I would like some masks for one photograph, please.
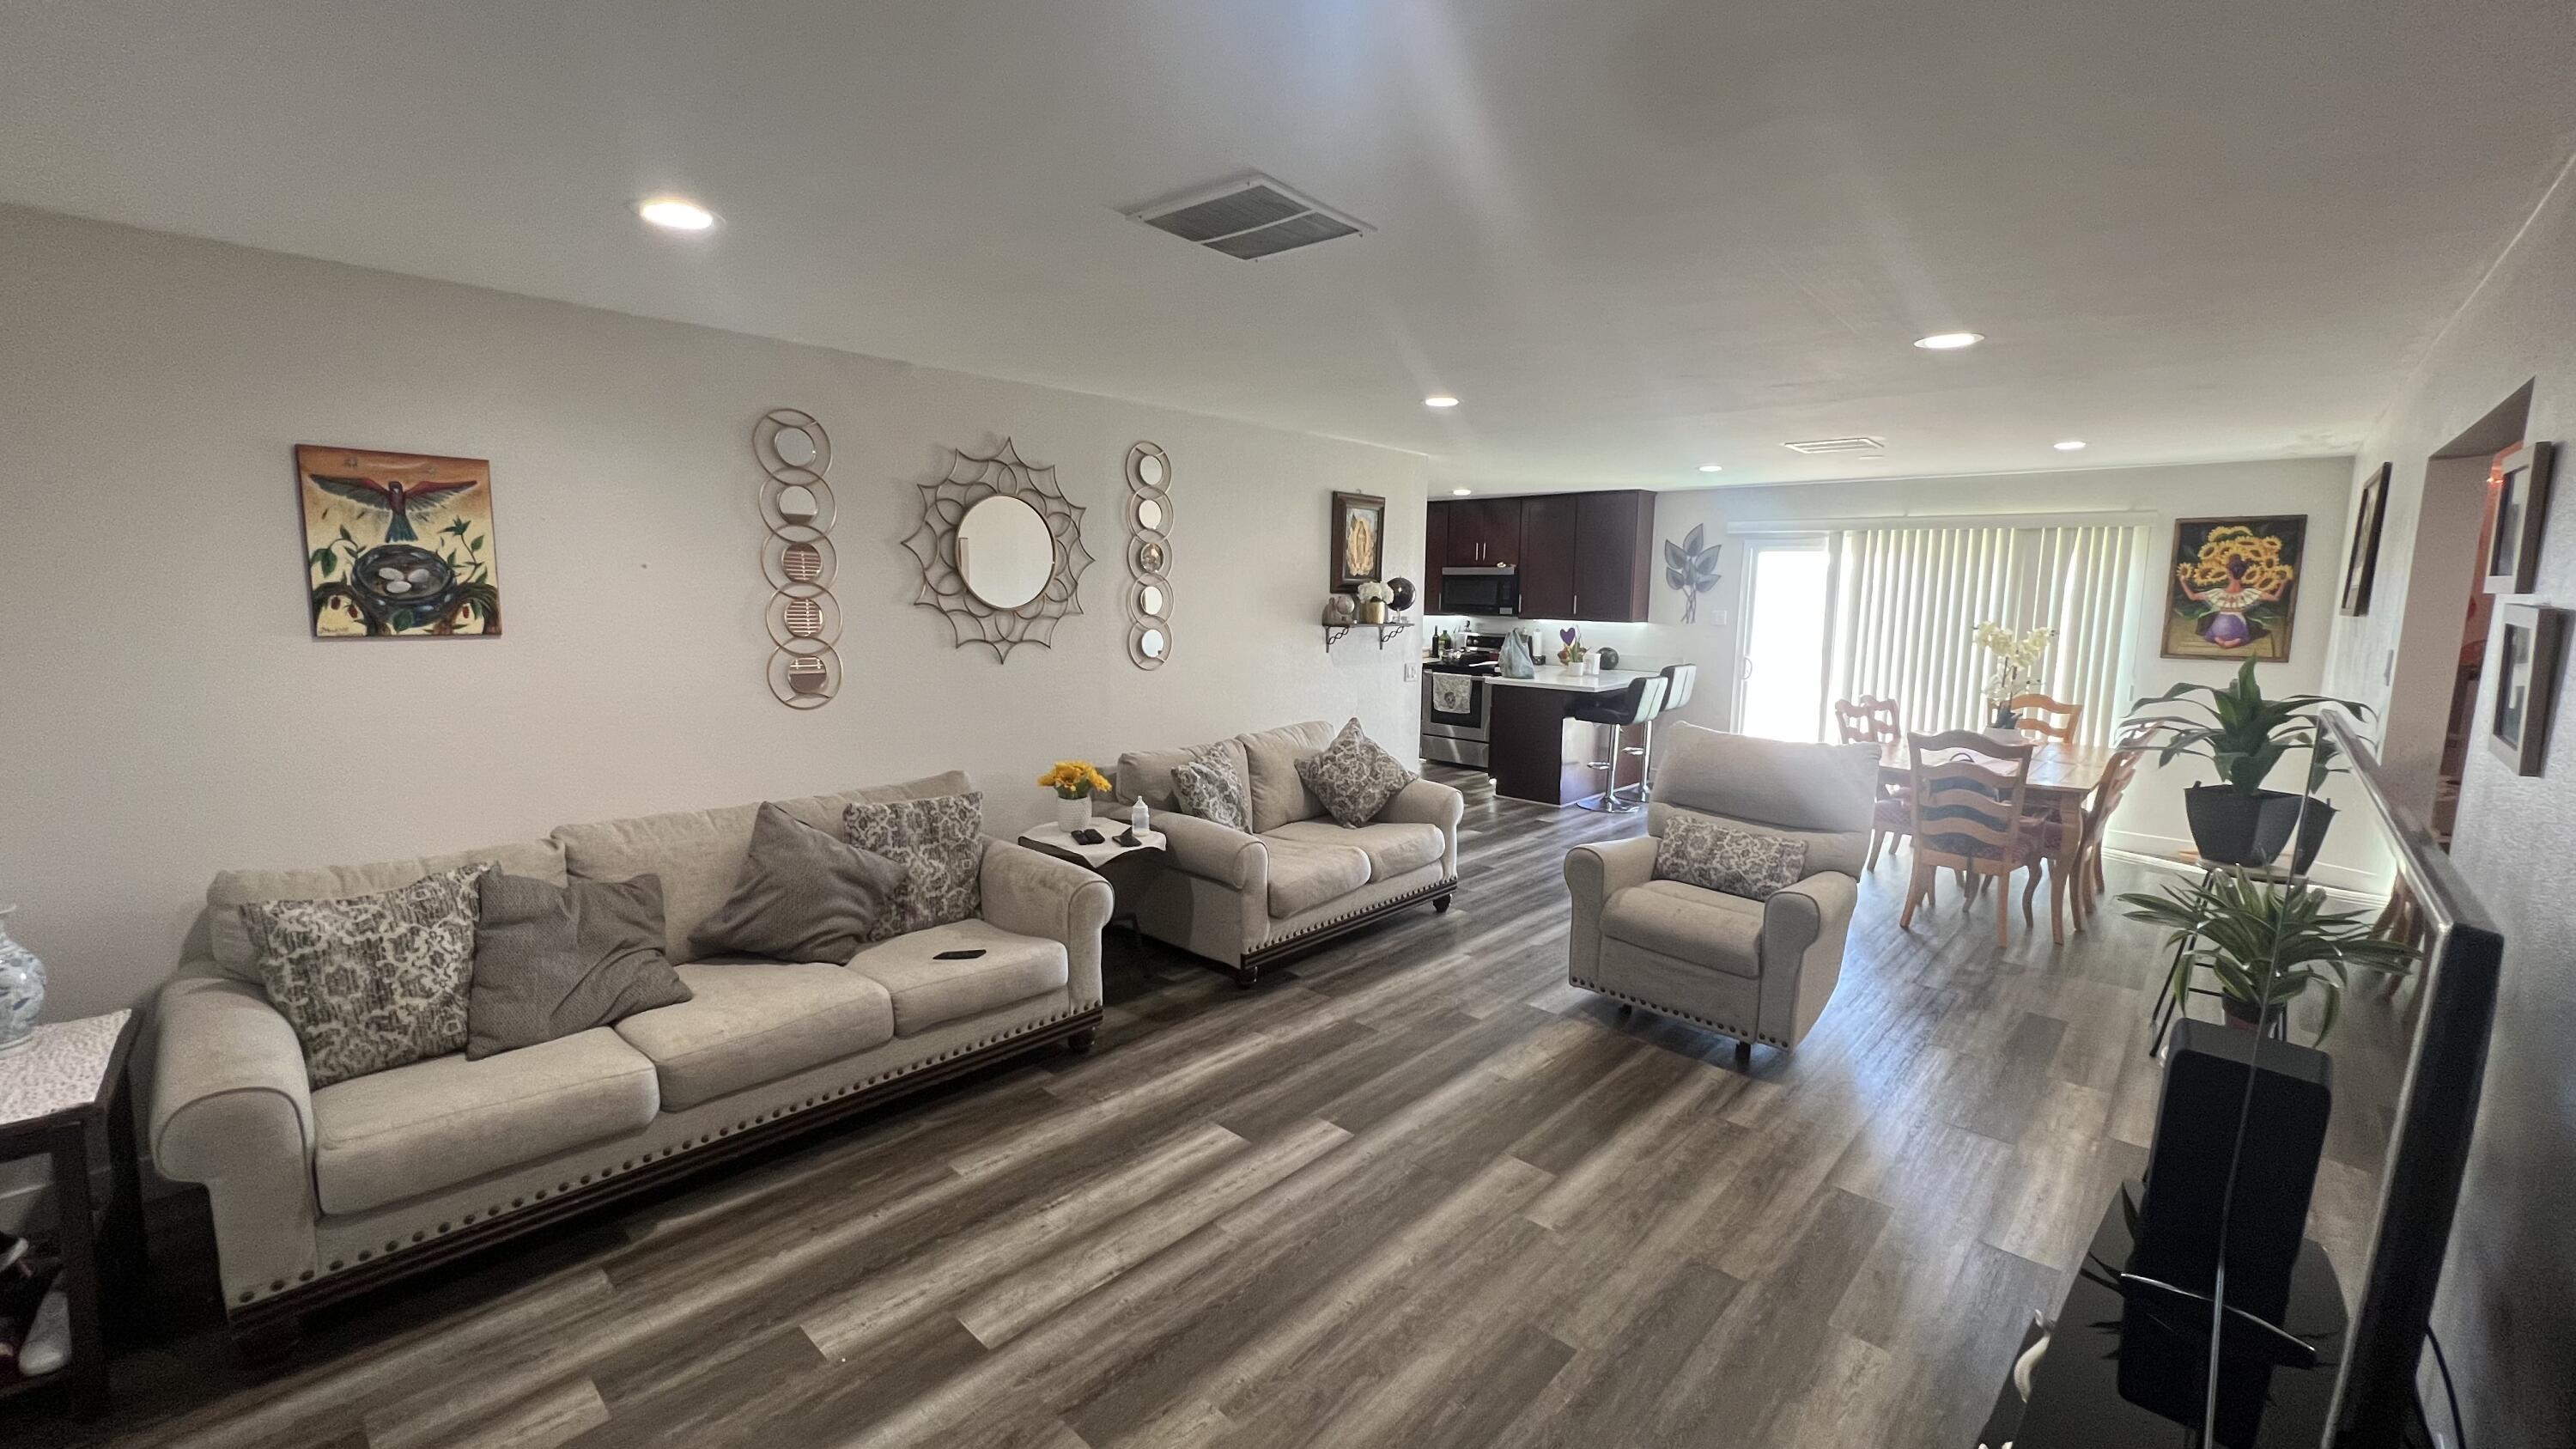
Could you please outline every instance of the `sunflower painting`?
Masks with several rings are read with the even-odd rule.
[[[490,467],[486,460],[301,445],[295,451],[306,543],[309,604],[316,638],[375,637],[495,636],[501,633]]]
[[[2302,563],[2307,518],[2301,517],[2190,519],[2177,520],[2161,652],[2167,658],[2251,659],[2265,663],[2288,660]]]

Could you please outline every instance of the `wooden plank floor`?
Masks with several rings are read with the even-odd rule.
[[[997,1071],[715,1178],[475,1260],[446,1282],[393,1290],[318,1322],[283,1370],[255,1376],[230,1364],[219,1339],[201,1210],[159,1213],[159,1342],[121,1359],[111,1417],[88,1425],[32,1402],[1,1427],[17,1443],[413,1449],[417,1446],[1223,1446],[1965,1446],[1981,1420],[2032,1310],[2055,1305],[2115,1184],[2141,1171],[2159,1077],[2144,1054],[2145,986],[2158,969],[2144,928],[2112,920],[2056,949],[2042,927],[1998,955],[1984,904],[1971,916],[1952,891],[1911,936],[1896,930],[1902,864],[1866,881],[1839,994],[1806,1045],[1732,1069],[1730,1042],[1568,988],[1561,858],[1571,844],[1640,832],[1641,820],[1500,801],[1470,810],[1456,909],[1411,912],[1249,993],[1174,952],[1112,939],[1109,1014],[1098,1052]],[[2320,1215],[2367,1210],[2367,1133],[2361,1155],[2320,1191]]]

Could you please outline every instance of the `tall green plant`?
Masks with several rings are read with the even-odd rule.
[[[2267,699],[2256,681],[2255,661],[2248,659],[2228,686],[2179,683],[2159,695],[2135,701],[2126,725],[2155,724],[2169,731],[2158,753],[2160,766],[2186,755],[2209,760],[2222,783],[2243,796],[2257,796],[2275,765],[2294,747],[2312,750],[2308,788],[2313,792],[2333,769],[2333,746],[2319,724],[2317,709],[2332,703],[2365,720],[2370,709],[2355,701],[2308,693]],[[2184,709],[2158,709],[2177,704]]]
[[[2206,875],[2194,886],[2168,886],[2160,893],[2122,894],[2128,917],[2168,928],[2167,944],[2179,952],[2158,999],[2185,1003],[2197,977],[2205,971],[2241,1016],[2264,1022],[2313,988],[2322,992],[2324,1005],[2315,1040],[2321,1042],[2334,1026],[2351,970],[2403,975],[2419,955],[2412,946],[2375,937],[2361,913],[2328,911],[2326,892],[2314,886],[2269,884],[2241,868]]]

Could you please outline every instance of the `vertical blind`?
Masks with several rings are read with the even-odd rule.
[[[1849,699],[1865,694],[1898,700],[1909,731],[1976,728],[1988,722],[1983,692],[1994,658],[1972,639],[1977,623],[1994,619],[2019,632],[2046,625],[2058,633],[2042,663],[2040,692],[2082,708],[2078,739],[2107,745],[2131,697],[2128,666],[2142,528],[2135,525],[1997,525],[1845,528],[1834,533],[1836,596],[1827,676],[1833,697]]]

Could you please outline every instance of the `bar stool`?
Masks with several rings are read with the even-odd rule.
[[[1608,813],[1631,813],[1641,808],[1641,803],[1620,798],[1614,770],[1620,756],[1619,731],[1631,725],[1648,724],[1661,707],[1669,684],[1661,674],[1641,676],[1617,694],[1584,698],[1568,708],[1566,717],[1611,728],[1604,758],[1587,762],[1588,768],[1603,772],[1604,791],[1600,795],[1576,802],[1579,808]]]
[[[1689,702],[1694,689],[1697,666],[1693,664],[1667,665],[1660,673],[1667,686],[1665,698],[1656,715],[1673,712]],[[1644,740],[1641,745],[1624,747],[1622,754],[1640,756],[1640,779],[1635,789],[1635,800],[1644,804],[1650,794],[1651,743],[1653,718],[1644,721]]]

